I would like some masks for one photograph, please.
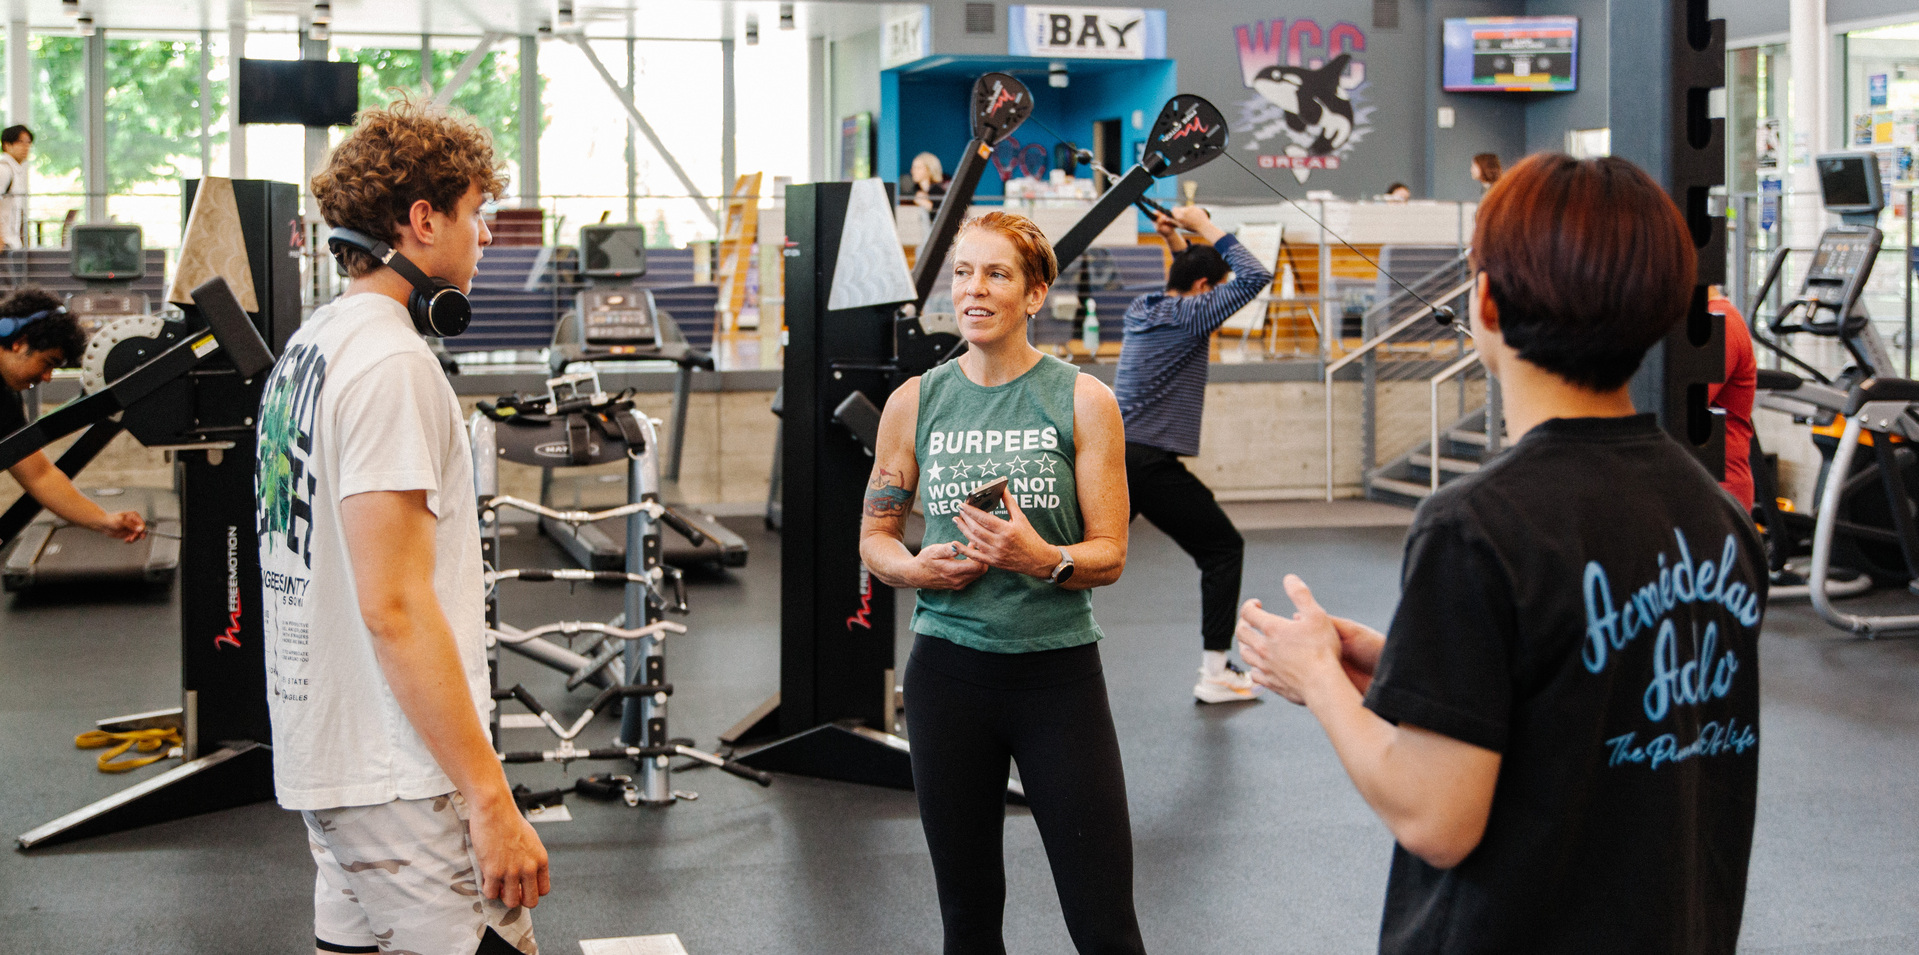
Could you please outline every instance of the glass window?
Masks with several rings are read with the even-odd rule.
[[[788,177],[795,182],[809,181],[809,103],[806,83],[800,80],[808,75],[808,29],[780,30],[769,25],[777,21],[775,10],[770,21],[768,12],[760,12],[762,27],[759,44],[735,43],[737,134],[736,143],[738,171],[742,173],[764,172],[761,196],[771,197],[774,177]],[[734,34],[744,36],[743,27]]]
[[[627,207],[627,147],[630,121],[623,105],[578,47],[553,41],[541,47],[540,70],[545,81],[542,101],[547,125],[541,137],[542,204],[550,214],[549,234],[562,244],[574,244],[580,224],[624,220]],[[721,184],[722,84],[723,57],[718,42],[641,41],[635,44],[635,94],[642,113],[667,150],[716,210],[726,187]],[[649,228],[649,244],[682,246],[690,241],[715,238],[718,231],[659,152],[640,135],[634,159],[638,220]],[[626,41],[593,40],[592,51],[618,83],[626,82]]]
[[[72,36],[34,34],[30,40],[33,56],[32,128],[36,137],[30,165],[30,192],[25,217],[29,222],[29,242],[59,245],[61,238],[59,226],[70,209],[84,215],[85,201],[82,167],[83,147],[84,39]]]
[[[301,194],[306,193],[305,154],[305,128],[295,125],[251,125],[246,128],[246,177],[298,184]],[[248,34],[242,57],[257,59],[301,59],[300,34],[290,31],[280,32],[255,32]]]
[[[364,108],[387,105],[403,93],[417,97],[430,95],[453,77],[469,54],[479,45],[474,38],[433,37],[430,49],[430,86],[422,90],[421,53],[418,41],[390,37],[362,38],[335,34],[335,60],[360,64],[360,105]],[[508,38],[494,44],[453,97],[450,105],[474,118],[491,133],[496,154],[506,163],[510,190],[517,189],[520,143],[518,39]],[[331,137],[336,144],[348,130],[336,127]]]
[[[1845,37],[1845,96],[1847,107],[1844,148],[1872,150],[1878,154],[1887,192],[1887,219],[1880,224],[1888,233],[1888,245],[1895,239],[1903,246],[1906,191],[1919,177],[1914,154],[1919,151],[1919,23],[1852,32]]]
[[[120,36],[107,39],[106,144],[108,183],[108,214],[116,221],[141,225],[147,247],[175,248],[181,231],[180,180],[202,176],[201,49],[198,35],[145,39]],[[212,86],[212,103],[224,103],[225,80]],[[224,124],[208,130],[215,142],[226,142]],[[224,109],[213,110],[216,123],[224,119]]]

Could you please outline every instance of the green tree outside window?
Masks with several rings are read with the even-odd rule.
[[[521,122],[517,60],[496,52],[488,52],[450,102],[453,107],[468,114],[491,133],[496,154],[507,163],[519,163]],[[361,108],[386,105],[401,92],[418,93],[420,76],[420,50],[370,47],[337,50],[339,61],[358,63]],[[449,81],[467,55],[467,51],[433,50],[430,57],[435,88]],[[540,132],[546,126],[542,116]]]
[[[109,192],[126,194],[143,185],[168,183],[200,174],[200,50],[197,41],[107,40],[106,153]],[[35,136],[35,166],[52,175],[80,176],[84,155],[85,39],[36,35],[32,41],[35,74],[32,123]],[[212,82],[213,116],[224,114],[225,81]],[[225,143],[225,131],[213,133],[212,142]]]

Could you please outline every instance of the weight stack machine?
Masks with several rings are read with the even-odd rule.
[[[117,421],[93,425],[108,437],[123,426],[146,446],[170,449],[180,470],[181,708],[100,720],[99,729],[114,731],[176,726],[184,739],[182,764],[19,836],[23,850],[268,800],[274,796],[255,511],[255,418],[269,367],[300,323],[299,260],[305,248],[296,187],[279,181],[184,181],[182,214],[187,226],[180,268],[238,277],[236,266],[243,260],[253,287],[254,309],[244,313],[251,330],[239,337],[207,350],[208,360],[136,397]],[[106,362],[111,381],[152,355],[182,341],[191,341],[196,354],[212,343],[200,337],[210,323],[202,308],[186,304],[187,320],[155,340],[133,339],[119,343]],[[74,443],[90,457],[106,444],[90,431]],[[235,322],[244,297],[220,289]],[[216,190],[197,212],[206,220],[195,221],[195,202],[203,185]]]
[[[859,535],[845,528],[858,522],[873,458],[839,410],[882,407],[895,386],[895,311],[915,296],[892,224],[892,190],[875,180],[791,185],[786,196],[786,323],[782,451],[783,493],[780,691],[725,734],[722,741],[741,744],[783,738],[739,759],[755,769],[911,789],[910,758],[905,741],[891,734],[894,720],[896,597],[893,589],[871,578],[859,557]],[[867,304],[835,308],[846,289],[858,287],[872,293],[856,297]]]
[[[1708,0],[1613,0],[1609,13],[1610,47],[1609,102],[1632,105],[1635,122],[1612,124],[1612,153],[1637,163],[1665,187],[1686,220],[1698,257],[1698,275],[1686,319],[1649,352],[1630,386],[1636,408],[1656,413],[1662,426],[1718,478],[1723,478],[1725,452],[1724,420],[1707,407],[1708,387],[1725,379],[1723,320],[1707,312],[1707,286],[1725,282],[1727,255],[1723,214],[1712,191],[1724,184],[1724,120],[1710,115],[1715,92],[1724,90],[1725,21],[1707,18]]]
[[[1032,96],[1020,82],[1004,73],[986,73],[973,86],[971,137],[910,274],[895,231],[892,188],[875,180],[788,187],[786,217],[786,323],[781,452],[782,541],[781,690],[720,737],[729,746],[773,741],[738,760],[753,769],[912,789],[910,755],[907,741],[894,735],[896,697],[896,592],[871,578],[860,559],[858,526],[882,407],[897,386],[954,353],[957,335],[927,332],[918,313],[951,246],[994,148],[1032,112]]]

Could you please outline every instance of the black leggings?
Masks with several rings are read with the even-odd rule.
[[[905,692],[915,788],[935,874],[943,921],[945,955],[1003,955],[1004,886],[1003,829],[1009,761],[1018,761],[1023,787],[1043,840],[1069,932],[1081,955],[1144,953],[1134,905],[1132,844],[1123,770],[1096,644],[1022,654],[996,654],[969,649],[940,638],[918,635],[907,666]]]
[[[1200,571],[1203,650],[1228,651],[1233,646],[1243,566],[1244,539],[1208,489],[1171,451],[1129,442],[1124,450],[1132,515],[1143,515],[1193,558]]]

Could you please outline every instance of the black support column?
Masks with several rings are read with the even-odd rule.
[[[1707,410],[1706,391],[1724,378],[1724,342],[1722,321],[1706,312],[1706,286],[1725,282],[1726,248],[1723,213],[1714,207],[1713,189],[1724,184],[1724,121],[1709,114],[1714,91],[1724,87],[1724,21],[1707,18],[1707,0],[1611,0],[1609,16],[1609,90],[1612,153],[1638,164],[1663,185],[1684,214],[1698,255],[1698,278],[1686,320],[1650,352],[1631,385],[1634,402],[1643,411],[1656,412],[1663,427],[1692,452],[1716,478],[1722,476],[1725,457],[1723,419]]]

